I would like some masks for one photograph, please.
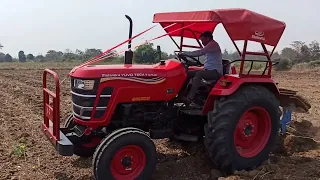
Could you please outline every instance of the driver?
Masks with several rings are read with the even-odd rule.
[[[203,70],[197,71],[189,71],[188,73],[188,77],[190,78],[194,77],[191,89],[187,97],[182,99],[184,100],[186,105],[189,106],[194,98],[195,95],[200,85],[202,79],[209,80],[216,80],[220,79],[221,75],[223,74],[222,57],[221,50],[219,44],[214,40],[213,39],[212,33],[209,31],[205,31],[207,32],[203,32],[200,36],[200,39],[204,47],[205,48],[203,48],[199,50],[188,52],[180,52],[179,55],[183,55],[192,57],[196,57],[200,56],[205,55],[205,59],[204,66]],[[193,103],[192,103],[192,105],[197,105]]]

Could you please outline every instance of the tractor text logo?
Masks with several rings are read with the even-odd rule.
[[[256,31],[255,30],[254,35],[251,36],[252,39],[263,40],[264,42],[265,39],[264,34],[265,33],[260,31]]]
[[[158,75],[159,74],[149,73],[122,73],[120,74],[102,74],[102,77],[157,77]]]

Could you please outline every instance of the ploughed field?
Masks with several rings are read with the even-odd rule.
[[[225,176],[213,168],[202,143],[183,143],[171,142],[167,139],[155,141],[158,152],[158,160],[157,169],[153,179],[167,180],[172,179],[177,180],[188,179],[192,180],[224,179],[316,179],[320,179],[320,151],[319,147],[320,135],[320,93],[320,77],[320,71],[305,71],[274,72],[274,78],[281,87],[297,90],[312,103],[312,108],[309,114],[294,114],[292,123],[288,129],[289,133],[280,140],[284,146],[277,146],[269,161],[255,170],[247,172],[246,171],[236,172],[234,176]],[[43,116],[42,103],[42,77],[43,67],[38,67],[18,65],[7,65],[0,68],[0,104],[1,108],[0,115],[0,179],[77,179],[81,180],[93,179],[91,158],[85,159],[76,156],[70,157],[58,156],[53,147],[41,131],[40,126]],[[71,99],[68,79],[62,84],[61,101],[61,118],[65,118],[69,115],[71,108]],[[62,80],[71,68],[55,69]]]

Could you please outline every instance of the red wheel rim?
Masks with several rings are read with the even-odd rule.
[[[146,156],[143,150],[139,146],[133,145],[129,145],[120,149],[114,156],[111,163],[111,172],[114,178],[123,180],[130,179],[134,179],[138,177],[141,172],[142,172],[146,165]]]
[[[268,112],[264,108],[258,107],[253,107],[246,111],[241,117],[236,127],[234,135],[234,143],[236,147],[237,151],[241,156],[246,158],[250,158],[255,156],[262,151],[267,143],[271,133],[271,119]]]

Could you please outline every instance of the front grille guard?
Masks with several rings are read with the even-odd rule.
[[[72,105],[72,112],[75,117],[85,120],[87,120],[91,119],[91,116],[84,116],[84,113],[87,112],[91,112],[90,114],[92,115],[93,108],[94,108],[93,106],[87,107],[82,106],[77,104],[73,102]],[[72,94],[76,96],[89,98],[93,98],[93,101],[95,101],[96,95],[88,95],[76,93],[72,91],[71,92]],[[101,107],[96,107],[96,111],[104,111],[108,108],[103,106]],[[73,110],[76,108],[80,109],[80,113],[79,114]],[[100,95],[99,98],[102,97],[111,97],[111,95]]]

